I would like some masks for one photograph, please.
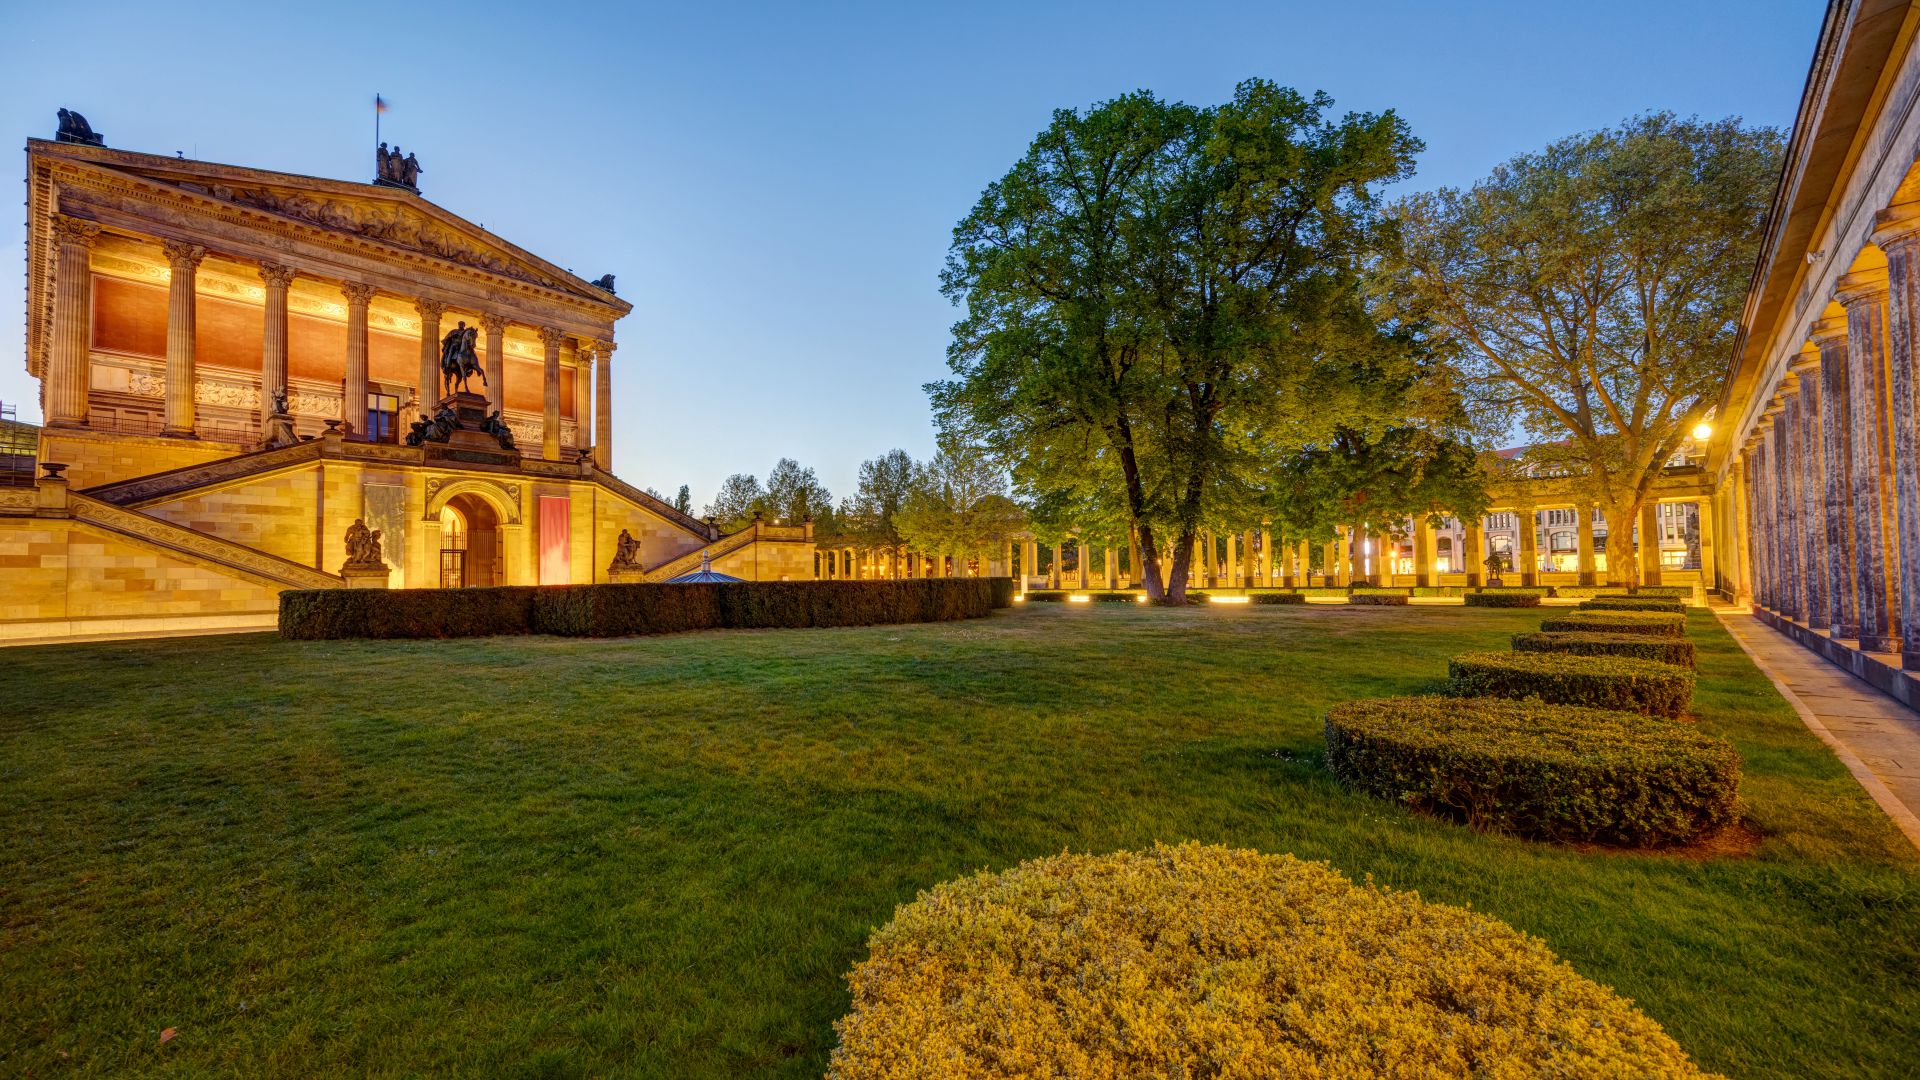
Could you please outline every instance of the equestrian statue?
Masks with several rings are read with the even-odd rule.
[[[454,394],[456,381],[460,392],[467,391],[468,378],[478,374],[483,385],[487,385],[485,374],[477,355],[476,343],[478,330],[462,321],[442,339],[441,368],[446,395]]]

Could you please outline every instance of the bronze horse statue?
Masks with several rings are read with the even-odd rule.
[[[484,386],[488,384],[477,354],[476,343],[478,330],[461,322],[442,339],[441,368],[446,395],[454,394],[456,381],[460,391],[466,391],[469,378],[478,374]]]

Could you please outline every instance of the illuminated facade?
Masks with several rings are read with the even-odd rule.
[[[814,573],[810,526],[756,525],[726,536],[612,475],[614,324],[631,310],[607,278],[590,283],[427,201],[407,184],[334,181],[118,150],[66,131],[56,140],[28,141],[28,371],[40,380],[44,424],[36,454],[46,473],[33,487],[0,488],[0,639],[270,625],[281,589],[343,587],[344,535],[357,519],[381,531],[389,587],[664,580],[702,563],[746,579],[808,578]],[[405,437],[442,403],[441,346],[447,332],[470,326],[481,367],[470,409],[501,434]],[[631,564],[608,570],[625,531]]]

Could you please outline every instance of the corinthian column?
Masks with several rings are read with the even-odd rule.
[[[1827,556],[1824,476],[1820,464],[1822,454],[1820,356],[1817,348],[1809,345],[1799,355],[1791,370],[1797,379],[1798,397],[1796,408],[1800,426],[1796,436],[1798,448],[1795,479],[1801,498],[1799,511],[1802,572],[1803,618],[1810,627],[1820,627],[1828,615],[1826,562]]]
[[[1837,298],[1846,310],[1852,415],[1849,433],[1853,447],[1851,486],[1854,503],[1857,590],[1860,613],[1860,648],[1865,651],[1900,651],[1898,608],[1899,555],[1891,522],[1893,469],[1888,360],[1887,319],[1888,285],[1885,273],[1851,273],[1840,280]]]
[[[197,268],[206,254],[204,246],[176,241],[164,241],[163,249],[170,266],[166,354],[167,360],[163,436],[192,438],[196,433],[195,397],[196,369],[196,286]]]
[[[1826,542],[1830,556],[1826,566],[1828,611],[1826,624],[1835,637],[1856,638],[1860,635],[1856,590],[1857,572],[1853,539],[1854,517],[1852,493],[1851,383],[1845,317],[1821,319],[1813,328],[1812,339],[1821,356],[1821,432],[1825,450],[1819,459],[1825,488]]]
[[[489,405],[492,410],[504,412],[504,332],[509,322],[502,316],[495,313],[483,313],[480,317],[480,324],[484,334],[484,374]]]
[[[1784,612],[1790,619],[1808,620],[1806,583],[1807,571],[1802,554],[1804,525],[1801,514],[1804,498],[1799,483],[1805,448],[1801,440],[1801,410],[1797,376],[1790,371],[1781,385],[1782,411],[1775,419],[1780,435],[1779,476],[1783,527],[1781,531],[1782,561],[1786,571]]]
[[[553,327],[541,327],[539,333],[545,348],[543,375],[543,428],[542,455],[547,460],[558,460],[560,455],[560,381],[559,377],[561,345],[566,336],[563,331]]]
[[[610,371],[611,357],[616,346],[610,339],[595,342],[595,386],[593,457],[596,468],[611,472],[611,402]]]
[[[354,439],[366,440],[369,433],[365,430],[368,400],[368,365],[369,343],[368,314],[370,301],[377,291],[373,285],[347,282],[342,288],[348,310],[345,367],[341,418]]]
[[[421,318],[420,363],[417,393],[419,410],[422,418],[430,417],[440,396],[440,324],[446,305],[440,301],[424,298],[416,300],[414,305]]]
[[[1899,631],[1903,644],[1902,667],[1920,670],[1920,462],[1915,459],[1920,450],[1920,402],[1920,292],[1920,208],[1910,204],[1880,212],[1874,238],[1887,254],[1889,281],[1888,323],[1891,453],[1895,467],[1894,506],[1889,518],[1894,528],[1893,543],[1899,554],[1900,574],[1897,582]]]
[[[87,425],[91,335],[91,280],[90,251],[101,229],[98,223],[57,213],[50,218],[56,249],[52,338],[44,392],[45,413],[48,427],[79,427]]]
[[[265,287],[262,350],[262,376],[260,409],[261,433],[264,438],[275,409],[275,399],[286,394],[288,383],[288,289],[297,272],[292,268],[272,263],[264,263],[257,269]]]

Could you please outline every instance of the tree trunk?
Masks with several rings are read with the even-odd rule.
[[[1192,567],[1192,558],[1196,545],[1198,533],[1196,529],[1188,528],[1179,533],[1173,541],[1173,555],[1168,585],[1164,596],[1158,602],[1171,606],[1184,606],[1186,602],[1187,583]]]
[[[1142,579],[1141,583],[1150,603],[1163,601],[1165,592],[1159,571],[1160,559],[1151,528],[1135,517],[1131,526],[1140,559],[1140,566],[1135,568],[1133,572]]]
[[[1606,579],[1610,586],[1632,586],[1639,582],[1639,558],[1633,536],[1642,506],[1640,499],[1629,502],[1605,505],[1604,510],[1608,526],[1606,545],[1607,566]]]

